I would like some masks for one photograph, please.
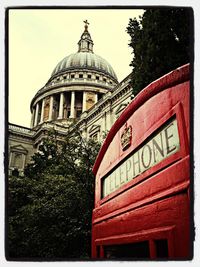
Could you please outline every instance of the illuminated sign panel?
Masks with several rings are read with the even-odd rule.
[[[166,158],[175,153],[180,149],[180,143],[178,131],[177,121],[178,120],[174,119],[168,122],[157,132],[138,149],[113,171],[107,176],[103,179],[102,188],[102,198],[103,198],[118,189],[123,185],[127,183],[134,178],[157,164]]]

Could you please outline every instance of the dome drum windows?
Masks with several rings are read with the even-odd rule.
[[[70,116],[70,108],[71,96],[71,92],[60,92],[62,93],[58,94],[58,117],[53,120],[60,119],[68,119]]]
[[[63,77],[58,77],[51,81],[51,85],[55,85],[57,83],[61,82],[63,83],[67,81],[68,83],[71,80],[75,79],[75,80],[79,79],[82,80],[86,80],[97,81],[101,83],[105,83],[109,85],[113,85],[114,83],[106,76],[99,74],[95,73],[81,72],[72,72],[74,73],[69,73],[62,76]]]
[[[79,118],[82,112],[83,104],[83,92],[75,92],[75,108],[74,106],[75,112],[74,117],[77,118]]]
[[[64,111],[64,118],[67,118],[65,119],[70,118],[70,113],[71,111],[69,106],[67,107],[66,108],[66,114]]]
[[[46,121],[47,121],[49,117],[49,113],[50,101],[50,97],[48,97],[44,100],[45,102],[44,107],[44,111],[43,120]]]
[[[100,73],[96,71],[92,70],[87,70],[83,69],[83,71],[77,69],[76,71],[74,68],[73,72],[63,73],[62,76],[57,77],[57,78],[55,77],[48,85],[54,86],[60,83],[80,82],[89,82],[99,83],[103,85],[105,85],[111,88],[117,83],[104,73]]]
[[[80,118],[80,117],[82,113],[82,107],[80,108],[81,107],[77,107],[76,110],[76,116],[75,114],[76,118]]]
[[[54,94],[46,97],[37,102],[35,106],[32,109],[32,127],[35,127],[44,122],[51,121],[73,118],[79,118],[81,114],[85,111],[89,109],[102,97],[101,93],[90,91],[83,91],[83,87],[79,92],[77,89],[74,91],[67,91]],[[82,73],[83,77],[87,74]],[[91,75],[92,78],[92,74]]]
[[[86,104],[85,104],[86,106],[86,110],[90,109],[97,101],[98,100],[97,95],[96,93],[91,92],[87,92],[85,93],[86,95],[85,100]]]
[[[59,112],[59,108],[60,96],[58,95],[54,95],[53,99],[53,103],[52,116],[52,120],[56,120],[58,118]]]

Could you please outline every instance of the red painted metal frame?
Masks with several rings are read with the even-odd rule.
[[[174,256],[174,248],[173,250],[174,242],[174,234],[175,226],[170,226],[168,227],[164,227],[149,229],[145,231],[141,231],[136,234],[132,233],[118,236],[114,236],[106,238],[98,239],[95,240],[95,244],[96,246],[100,246],[102,250],[101,257],[99,258],[104,258],[103,248],[104,244],[109,245],[122,244],[126,243],[127,244],[134,242],[141,242],[147,240],[149,240],[150,253],[150,257],[151,259],[155,259],[156,258],[155,245],[153,241],[155,240],[162,239],[168,239],[169,245],[168,249],[169,251],[169,257],[173,258]]]
[[[112,127],[99,153],[94,166],[93,171],[96,176],[95,201],[95,207],[93,211],[92,228],[92,258],[98,257],[104,258],[104,246],[118,244],[137,242],[148,240],[150,252],[150,258],[154,259],[156,255],[155,239],[168,239],[168,246],[169,258],[185,258],[189,257],[189,196],[190,174],[189,135],[189,91],[190,87],[189,78],[189,63],[153,82],[137,95],[130,105],[125,110]],[[131,155],[164,125],[172,118],[176,117],[180,143],[180,150],[166,158],[157,164],[131,180],[104,198],[101,198],[101,188],[103,179],[109,174]],[[120,142],[120,137],[125,125],[132,127],[133,131],[131,145],[123,152]],[[159,113],[156,105],[157,101],[161,104]],[[156,114],[152,113],[150,109],[156,109]],[[182,247],[178,246],[181,241]],[[141,125],[137,123],[141,121]]]
[[[175,258],[186,259],[188,256],[189,245],[188,228],[189,226],[187,210],[188,208],[186,204],[188,203],[187,194],[185,193],[162,199],[131,211],[128,213],[127,211],[117,216],[109,217],[109,220],[104,220],[100,223],[95,225],[96,229],[93,228],[93,235],[95,233],[96,237],[93,236],[92,257],[96,259],[96,249],[99,245],[101,248],[101,258],[104,258],[104,246],[133,243],[144,241],[149,241],[150,255],[151,259],[155,258],[155,254],[152,253],[155,249],[152,241],[159,239],[167,239],[168,243],[169,258],[173,259]],[[170,207],[172,205],[170,213],[165,209]],[[177,215],[177,209],[180,205],[180,211]],[[146,224],[144,228],[144,220]],[[180,221],[184,222],[181,225]],[[164,217],[165,221],[162,221]],[[128,232],[126,228],[129,228]]]

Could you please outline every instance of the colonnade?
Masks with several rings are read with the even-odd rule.
[[[33,107],[31,123],[31,127],[34,127],[44,122],[45,121],[50,121],[60,119],[67,119],[68,117],[64,116],[64,107],[66,104],[66,93],[62,92],[58,95],[58,94],[51,95],[49,101],[48,114],[48,118],[44,118],[45,106],[45,102],[47,98],[47,97],[37,102],[37,104]],[[76,94],[78,94],[82,93],[82,103],[79,103],[79,109],[81,106],[81,111],[83,112],[87,110],[87,93],[86,91],[80,92],[82,91],[71,91],[71,99],[70,104],[69,102],[67,106],[70,113],[69,119],[70,118],[76,118]],[[57,118],[53,118],[53,114],[54,104],[55,97],[59,98],[58,105],[58,114]],[[98,94],[94,92],[94,105],[98,100]]]

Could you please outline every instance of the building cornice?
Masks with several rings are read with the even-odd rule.
[[[34,130],[27,127],[22,126],[15,124],[9,123],[8,127],[9,133],[10,133],[21,136],[26,136],[28,138],[32,138],[34,136],[35,132]]]

